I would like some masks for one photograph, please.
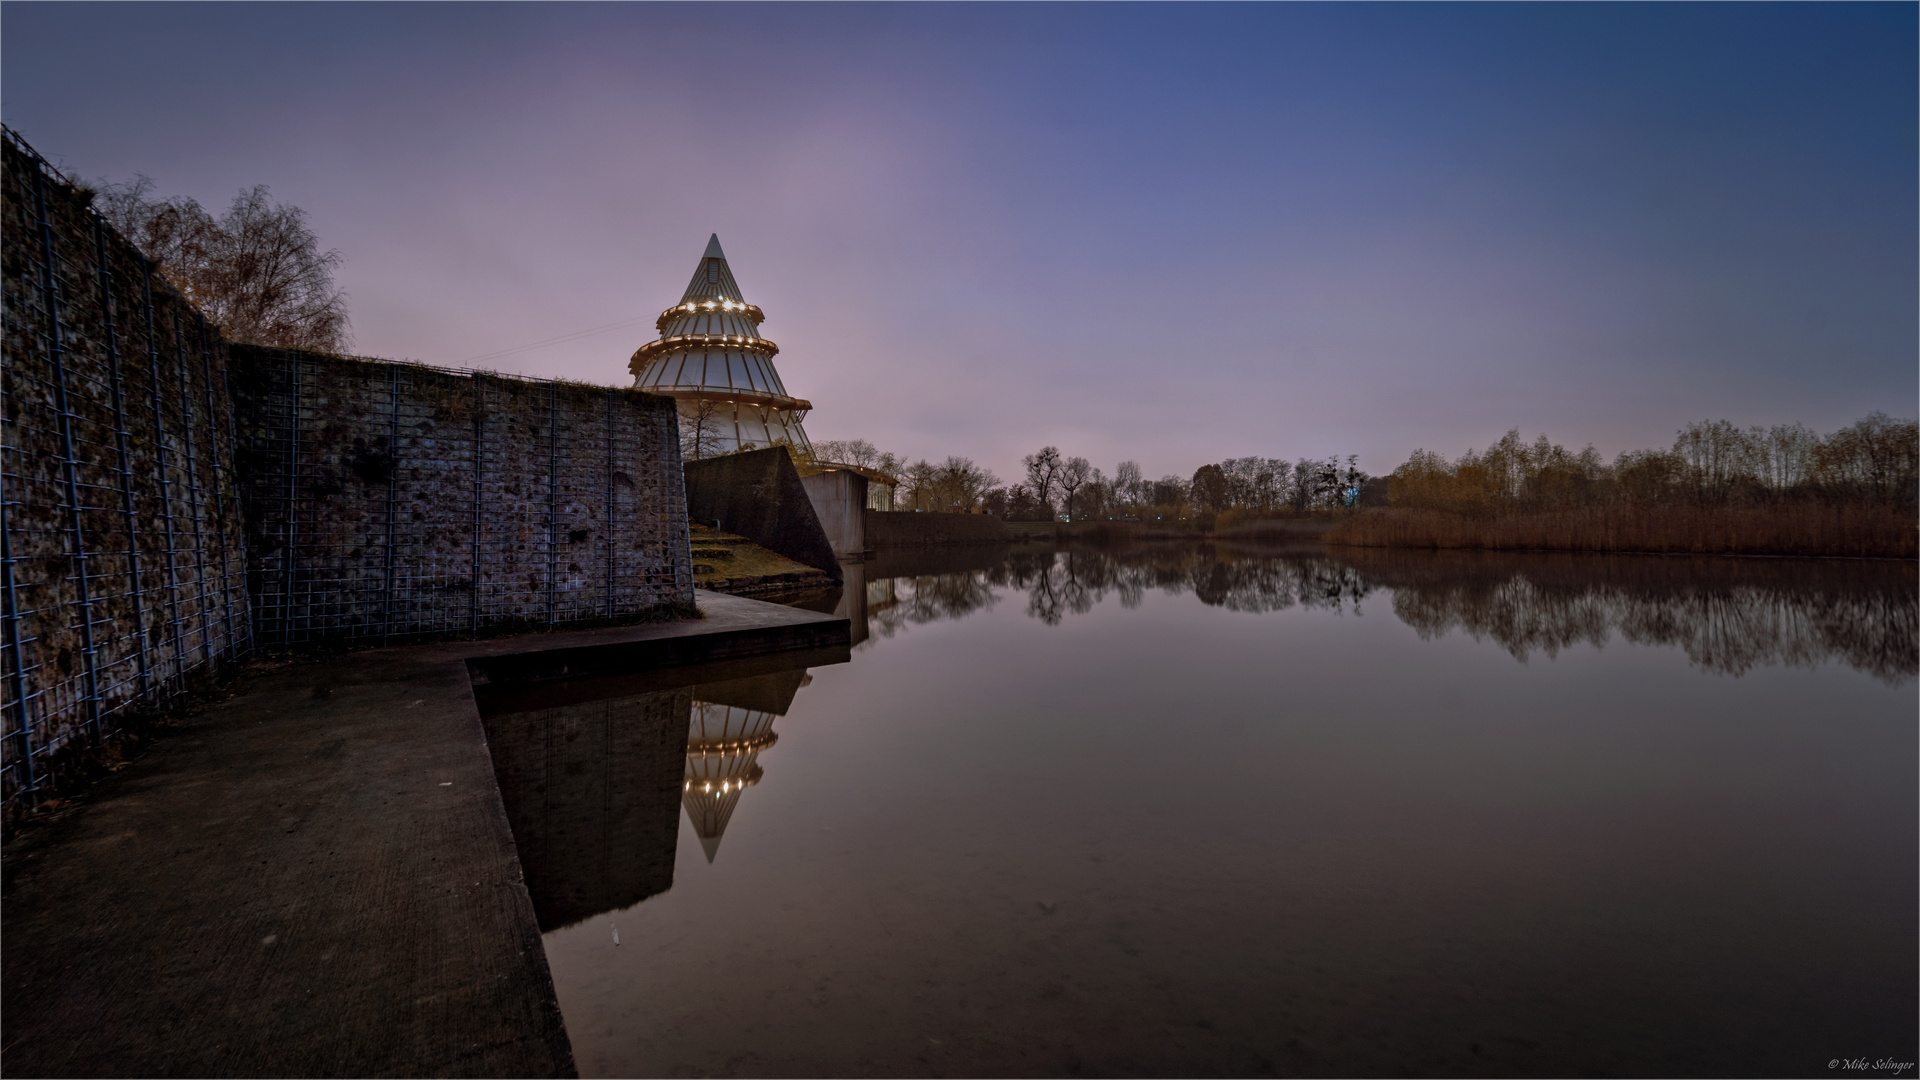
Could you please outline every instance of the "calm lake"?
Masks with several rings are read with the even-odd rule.
[[[589,683],[493,708],[487,729],[581,1075],[1839,1075],[1830,1059],[1915,1059],[1920,862],[1915,565],[1879,562],[1483,555],[1169,544],[1118,549],[943,551],[852,566],[844,593],[804,601],[854,618],[853,653],[780,658],[645,684]]]

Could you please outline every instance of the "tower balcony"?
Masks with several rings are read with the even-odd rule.
[[[654,358],[674,351],[715,350],[738,351],[753,351],[769,358],[779,353],[779,347],[772,340],[746,335],[708,334],[685,334],[660,338],[642,345],[634,354],[630,362],[630,369],[637,371]]]

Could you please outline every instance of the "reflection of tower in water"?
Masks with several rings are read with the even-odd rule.
[[[758,783],[764,773],[757,760],[759,753],[778,739],[772,728],[775,719],[786,714],[796,691],[810,680],[803,669],[694,687],[681,803],[710,863],[714,859],[722,837],[745,789]]]
[[[703,667],[702,674],[761,669],[758,675],[674,687],[679,674],[672,668],[615,675],[529,682],[491,679],[474,687],[500,792],[530,897],[542,932],[577,923],[591,916],[632,906],[671,887],[677,859],[680,809],[685,808],[710,861],[743,789],[759,779],[758,751],[773,743],[772,720],[786,714],[799,687],[809,681],[803,663],[845,663],[845,646],[742,659]],[[769,665],[796,665],[765,673]]]
[[[710,863],[714,858],[723,833],[743,791],[760,780],[764,772],[756,760],[760,750],[773,744],[778,737],[772,730],[773,714],[696,700],[692,707],[682,802]]]

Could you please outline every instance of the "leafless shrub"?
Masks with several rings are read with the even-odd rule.
[[[102,184],[94,203],[105,219],[157,264],[161,272],[234,341],[339,353],[351,345],[345,294],[335,287],[332,274],[343,259],[338,251],[322,252],[301,208],[274,202],[265,184],[238,193],[223,217],[216,219],[190,197],[156,198],[152,179],[138,175],[130,184]]]

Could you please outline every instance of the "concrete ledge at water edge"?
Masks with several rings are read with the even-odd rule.
[[[6,1002],[0,1073],[9,1076],[573,1076],[577,1074],[480,705],[547,708],[684,686],[682,665],[725,665],[719,681],[849,658],[848,619],[699,590],[700,619],[387,648],[261,665],[231,696],[187,717],[146,755],[99,782],[78,812],[51,819],[5,851],[0,993]],[[679,765],[671,766],[666,807],[677,806]],[[620,686],[583,686],[580,675],[612,677]],[[590,881],[618,892],[636,878]]]
[[[926,547],[962,544],[986,544],[1007,543],[1014,537],[999,519],[982,514],[926,513],[903,511],[879,511],[868,509],[865,513],[866,542],[872,548],[903,547]]]
[[[783,446],[687,462],[684,468],[688,520],[709,525],[718,521],[718,529],[741,536],[793,561],[822,571],[835,581],[843,580],[839,562],[787,450]]]

